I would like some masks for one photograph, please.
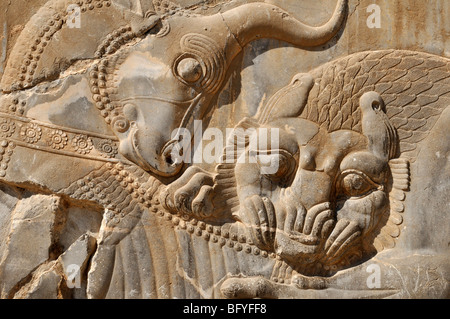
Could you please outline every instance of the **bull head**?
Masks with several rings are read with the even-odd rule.
[[[232,61],[247,43],[259,38],[275,38],[305,46],[313,46],[325,43],[338,31],[344,17],[345,1],[339,1],[336,11],[330,21],[322,27],[316,28],[304,25],[277,7],[262,3],[247,4],[228,11],[210,16],[198,17],[172,16],[169,21],[171,31],[163,37],[148,36],[134,48],[120,66],[116,68],[118,91],[115,101],[122,105],[124,117],[128,130],[116,132],[120,140],[120,151],[126,157],[146,169],[163,176],[172,176],[179,172],[184,162],[173,159],[174,146],[179,142],[180,136],[176,129],[188,129],[193,133],[193,120],[205,118],[210,108],[212,100],[226,79],[226,73]],[[178,30],[188,30],[187,34]]]

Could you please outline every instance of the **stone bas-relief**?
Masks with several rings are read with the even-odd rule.
[[[0,230],[0,293],[2,298],[447,298],[449,273],[448,246],[448,105],[450,101],[450,60],[445,56],[405,47],[375,48],[341,53],[362,1],[343,0],[327,1],[316,24],[302,22],[300,8],[289,1],[94,1],[49,0],[28,20],[8,53],[1,81],[0,130],[1,225]],[[220,128],[226,137],[216,161],[195,161],[196,139],[210,128]],[[248,73],[261,74],[260,66],[286,64],[284,73],[270,68],[262,79],[247,82]],[[314,66],[307,63],[324,51],[330,53],[327,60]],[[293,51],[296,59],[279,59]],[[269,143],[257,141],[266,133]]]

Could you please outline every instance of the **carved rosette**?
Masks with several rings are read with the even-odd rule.
[[[98,145],[98,150],[102,153],[100,154],[106,158],[114,158],[118,153],[118,148],[113,141],[109,140],[102,140]]]
[[[61,130],[51,130],[47,135],[47,144],[53,148],[58,150],[62,149],[67,145],[68,139],[67,134]]]
[[[72,147],[80,154],[89,154],[93,147],[93,143],[91,137],[90,139],[87,135],[81,134],[80,135],[76,135],[72,140]]]
[[[0,120],[0,136],[3,138],[7,137],[11,137],[14,133],[16,128],[15,125],[15,124],[12,120],[4,118]]]
[[[28,143],[33,144],[37,143],[41,138],[42,134],[42,130],[38,125],[33,123],[29,123],[29,124],[22,125],[21,129],[20,130],[20,136],[22,140]]]

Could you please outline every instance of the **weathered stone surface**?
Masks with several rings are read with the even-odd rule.
[[[61,296],[58,296],[58,287],[63,278],[58,272],[56,268],[56,262],[54,261],[42,265],[34,272],[32,277],[30,281],[21,287],[21,288],[18,292],[14,294],[14,299],[56,299]]]
[[[6,185],[2,185],[0,194],[1,198],[1,211],[0,216],[2,228],[1,226],[0,231],[1,236],[0,247],[0,253],[3,257],[7,248],[7,240],[9,233],[11,221],[11,215],[13,211],[15,206],[20,198],[21,192],[14,188],[15,187],[10,187]]]
[[[79,267],[81,274],[85,270],[88,260],[95,248],[95,238],[86,234],[82,236],[60,256],[59,256],[58,260],[63,268],[63,269],[67,269],[71,265],[75,265]]]
[[[68,288],[72,290],[72,297],[78,299],[82,299],[86,298],[87,268],[89,261],[96,247],[96,239],[88,234],[84,234],[73,243],[63,254],[59,256],[57,261],[64,273],[63,277]],[[68,294],[67,290],[61,290],[61,294],[65,293],[64,297]]]
[[[5,298],[449,298],[449,196],[450,3],[444,0],[412,1],[332,0],[318,1],[196,0],[30,0],[0,4],[0,249],[0,294]]]
[[[1,269],[0,273],[2,286],[2,297],[8,297],[19,283],[27,278],[32,271],[49,259],[53,248],[54,238],[52,232],[57,222],[58,204],[59,198],[55,196],[33,195],[31,197],[20,200],[15,207],[12,214],[10,227],[5,248],[0,265]]]

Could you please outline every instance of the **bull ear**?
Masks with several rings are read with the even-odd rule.
[[[398,137],[395,129],[386,114],[386,107],[381,95],[374,91],[370,91],[362,95],[360,99],[360,106],[362,114],[362,132],[367,137],[369,150],[377,157],[386,161],[395,156]]]

